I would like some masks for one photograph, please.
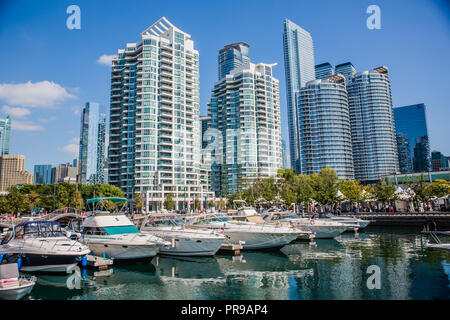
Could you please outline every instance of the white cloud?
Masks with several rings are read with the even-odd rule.
[[[12,130],[21,131],[43,131],[44,129],[41,125],[33,123],[34,122],[28,121],[24,121],[14,120],[11,122],[11,126]]]
[[[0,84],[0,99],[6,102],[7,104],[15,106],[32,107],[51,107],[55,104],[75,97],[64,88],[54,82],[44,81],[33,83],[29,81],[25,83],[15,84]]]
[[[8,105],[4,105],[1,110],[4,114],[9,115],[13,118],[22,118],[30,114],[32,112],[25,108],[17,107],[16,108],[7,106]]]
[[[39,121],[43,123],[47,123],[47,122],[56,120],[57,118],[55,116],[51,116],[47,118],[40,118]]]
[[[80,115],[81,113],[82,107],[80,106],[76,106],[72,107],[72,110],[75,115]]]
[[[108,55],[104,54],[98,58],[97,63],[105,65],[111,67],[112,63],[112,59],[116,57],[116,55]]]
[[[72,138],[70,141],[70,143],[60,148],[60,151],[66,152],[71,154],[76,157],[78,155],[79,151],[79,138]]]

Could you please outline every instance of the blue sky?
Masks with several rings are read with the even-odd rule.
[[[287,123],[285,79],[282,41],[283,19],[288,18],[310,32],[313,38],[315,50],[315,64],[329,62],[333,65],[349,61],[360,71],[384,65],[389,67],[394,107],[424,102],[427,107],[427,118],[431,147],[450,156],[450,81],[448,75],[450,71],[450,4],[446,1],[410,1],[350,0],[286,1],[246,0],[210,1],[96,0],[60,0],[46,1],[0,0],[0,42],[2,46],[0,65],[0,115],[13,114],[13,124],[10,153],[26,155],[26,169],[32,173],[34,164],[71,162],[75,156],[80,127],[80,108],[87,101],[96,101],[109,108],[110,67],[97,62],[101,55],[113,55],[128,42],[138,42],[140,33],[163,16],[179,28],[190,34],[200,55],[201,113],[205,114],[212,87],[217,78],[217,53],[225,45],[233,42],[244,41],[250,44],[250,54],[253,62],[278,63],[273,72],[280,82],[283,136],[287,139]],[[68,30],[66,26],[66,8],[73,3],[81,8],[81,30]],[[366,27],[367,7],[374,4],[381,8],[381,30],[370,30]]]

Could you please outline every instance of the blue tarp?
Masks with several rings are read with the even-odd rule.
[[[103,227],[103,228],[108,235],[124,234],[131,233],[140,233],[140,231],[134,226],[130,226],[121,226],[107,227]]]

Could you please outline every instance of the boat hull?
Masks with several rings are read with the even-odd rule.
[[[347,226],[327,226],[313,225],[309,225],[308,227],[315,235],[315,239],[325,239],[334,238],[338,236],[347,230]]]
[[[166,236],[161,238],[165,240],[170,241],[175,238],[179,241],[174,241],[174,246],[160,246],[160,254],[175,256],[212,256],[216,254],[224,240],[224,237],[218,238],[187,238]]]
[[[62,273],[71,273],[73,269],[82,259],[83,255],[53,254],[46,254],[26,253],[22,253],[22,266],[21,271],[28,272],[39,272]]]
[[[244,232],[229,230],[224,230],[224,233],[227,237],[224,242],[227,243],[235,243],[244,242],[243,247],[244,250],[254,250],[276,248],[280,248],[288,244],[294,240],[298,237],[298,233],[275,233],[253,232]]]
[[[116,260],[121,260],[150,259],[157,255],[159,251],[159,247],[157,244],[141,245],[136,245],[130,244],[126,245],[120,244],[114,244],[102,242],[90,242],[86,243],[91,250],[94,255],[99,256],[105,256],[108,258],[112,258]]]
[[[35,284],[35,282],[31,282],[31,281],[24,284],[22,284],[18,287],[8,288],[0,288],[0,299],[3,300],[19,300],[31,292]]]

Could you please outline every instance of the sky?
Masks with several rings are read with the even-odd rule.
[[[384,65],[389,68],[394,107],[422,103],[427,106],[427,121],[431,148],[450,156],[450,58],[450,2],[443,0],[430,1],[332,0],[305,1],[301,0],[234,0],[222,1],[214,0],[164,1],[142,0],[54,0],[50,1],[0,0],[0,41],[2,48],[0,55],[0,117],[11,115],[12,123],[10,154],[23,154],[26,158],[26,170],[32,173],[35,164],[56,164],[70,162],[77,157],[80,131],[81,108],[87,101],[100,102],[108,113],[110,89],[110,69],[108,56],[117,54],[117,50],[140,40],[139,34],[163,16],[180,29],[191,35],[200,57],[200,94],[201,114],[206,114],[212,88],[217,78],[217,52],[227,44],[242,41],[249,43],[252,62],[279,63],[273,69],[274,76],[280,80],[280,99],[283,137],[288,141],[287,115],[282,34],[284,18],[288,18],[309,32],[313,38],[316,64],[328,62],[334,65],[350,61],[359,72]],[[69,15],[66,11],[71,4],[79,5],[81,12],[81,29],[68,30],[66,24]],[[366,22],[370,15],[366,11],[370,5],[380,6],[381,29],[368,30]]]

